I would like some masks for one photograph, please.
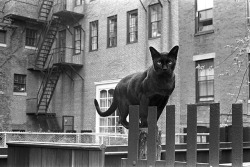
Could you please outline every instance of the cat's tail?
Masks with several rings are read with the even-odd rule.
[[[103,112],[102,112],[100,108],[97,100],[95,99],[94,101],[95,107],[97,111],[100,116],[105,117],[109,116],[113,113],[114,113],[117,108],[117,104],[115,100],[113,101],[110,107],[107,111]]]

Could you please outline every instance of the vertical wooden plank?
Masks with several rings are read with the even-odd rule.
[[[209,134],[210,132],[209,141],[209,162],[210,166],[217,167],[219,167],[219,155],[220,137],[220,105],[219,103],[215,103],[210,105],[210,127]]]
[[[128,149],[128,162],[127,166],[135,166],[137,164],[138,158],[138,146],[139,122],[139,106],[137,105],[133,105],[135,106],[129,106],[129,132]]]
[[[35,167],[33,166],[37,167],[41,167],[42,163],[41,154],[42,156],[41,152],[41,148],[37,147],[38,148],[34,147],[33,148],[31,147],[30,146],[30,150],[29,157],[30,155],[29,166],[31,167]]]
[[[89,167],[104,167],[104,150],[97,151],[93,150],[94,151],[90,150],[89,151]]]
[[[15,151],[15,147],[14,147],[10,145],[8,147],[8,151],[7,166],[10,167],[15,167],[16,166],[15,161],[15,156],[16,158]]]
[[[242,109],[242,104],[233,104],[232,107],[232,166],[243,166],[243,126]]]
[[[89,156],[88,151],[82,150],[74,150],[75,153],[73,161],[74,161],[74,163],[75,167],[88,167],[89,165]]]
[[[57,151],[56,156],[57,154],[56,159],[56,163],[57,165],[55,166],[66,166],[70,167],[72,164],[72,150],[70,149],[65,149],[59,148],[55,150]]]
[[[57,161],[57,149],[53,148],[41,148],[42,150],[41,149],[42,153],[42,167],[53,167],[57,165],[56,163]]]
[[[153,167],[155,166],[156,156],[156,137],[158,136],[157,119],[157,107],[153,106],[148,108],[148,119],[147,117],[148,127],[147,144],[147,166],[149,167]]]
[[[192,167],[196,166],[197,158],[197,123],[197,106],[192,104],[187,106],[187,167]]]
[[[166,107],[166,166],[169,167],[173,167],[175,163],[175,105],[171,105]]]

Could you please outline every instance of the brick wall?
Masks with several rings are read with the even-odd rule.
[[[195,1],[184,0],[179,2],[179,28],[180,32],[179,36],[180,46],[180,68],[181,100],[180,99],[182,117],[181,118],[183,123],[185,124],[186,116],[186,104],[195,103],[196,94],[195,93],[195,63],[192,56],[209,53],[215,53],[216,55],[214,60],[215,72],[214,88],[215,96],[215,102],[221,102],[221,112],[226,114],[226,113],[230,112],[231,104],[234,103],[238,93],[244,70],[234,75],[234,68],[230,70],[230,76],[218,76],[225,73],[229,68],[233,61],[234,55],[228,58],[225,62],[221,63],[228,56],[231,54],[232,50],[224,46],[229,45],[236,44],[236,39],[242,37],[246,34],[246,18],[245,20],[246,4],[242,1],[237,2],[233,1],[231,2],[224,0],[214,0],[213,16],[214,33],[202,35],[195,35]],[[245,83],[240,94],[239,100],[247,101],[247,88]],[[221,119],[224,120],[226,116],[222,116]],[[247,68],[243,66],[243,69]]]

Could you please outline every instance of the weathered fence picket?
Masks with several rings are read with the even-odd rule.
[[[122,167],[129,167],[134,166],[161,167],[165,166],[170,167],[176,166],[181,167],[191,167],[195,166],[210,167],[208,166],[219,167],[224,166],[223,164],[219,164],[220,158],[220,103],[214,103],[210,105],[210,116],[209,139],[209,163],[197,163],[197,105],[191,104],[187,106],[187,146],[186,144],[187,151],[186,158],[186,162],[176,162],[175,159],[175,106],[171,105],[166,107],[166,141],[165,150],[166,154],[165,160],[156,160],[156,137],[158,133],[157,126],[157,107],[149,107],[148,116],[148,126],[147,149],[147,160],[142,160],[138,159],[139,128],[139,106],[130,106],[129,119],[130,126],[129,130],[128,151],[128,159],[122,159]],[[232,166],[243,166],[243,127],[242,108],[242,104],[232,104]]]

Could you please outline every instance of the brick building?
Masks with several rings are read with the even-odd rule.
[[[171,0],[125,0],[121,1],[83,0],[72,1],[68,0],[59,0],[55,1],[45,0],[6,1],[2,0],[1,5],[0,44],[0,104],[0,130],[52,131],[83,130],[91,130],[95,132],[120,133],[124,131],[117,123],[118,117],[116,113],[108,118],[100,118],[96,112],[93,103],[94,97],[98,100],[102,109],[107,109],[112,99],[114,87],[121,79],[129,74],[147,69],[152,63],[148,47],[153,46],[160,51],[168,51],[175,45],[179,44],[180,48],[176,70],[176,88],[168,103],[176,105],[176,131],[184,131],[186,118],[186,105],[196,103],[201,104],[198,108],[198,120],[199,126],[208,126],[208,104],[212,102],[221,102],[221,124],[230,124],[230,105],[236,101],[244,103],[245,121],[248,115],[248,84],[245,84],[248,78],[245,74],[247,63],[239,56],[237,63],[241,65],[241,71],[235,65],[235,54],[231,54],[233,50],[224,46],[236,44],[235,39],[243,37],[247,34],[247,27],[248,3],[244,0],[240,0],[236,2],[229,2],[225,0],[185,0],[179,1]],[[164,131],[164,112],[158,123],[160,128]]]
[[[9,130],[49,131],[84,130],[91,130],[97,132],[119,133],[124,130],[117,124],[118,118],[116,113],[108,118],[101,118],[97,115],[93,103],[94,97],[99,100],[101,108],[105,109],[109,106],[112,99],[114,88],[118,81],[129,74],[147,69],[152,63],[148,47],[153,46],[159,51],[167,51],[178,43],[178,2],[174,2],[154,0],[149,2],[145,0],[108,1],[94,0],[78,1],[61,0],[52,2],[48,0],[40,1],[29,1],[3,1],[2,10],[1,37],[7,40],[1,40],[1,58],[5,63],[1,67],[1,80],[3,80],[1,88],[1,112],[2,130]],[[169,103],[178,105],[180,88],[178,82],[175,91]],[[164,116],[159,123],[161,128],[164,124]],[[178,80],[178,64],[176,71]]]
[[[186,106],[186,104],[195,103],[201,104],[198,108],[198,124],[201,126],[208,126],[209,116],[209,107],[207,104],[214,102],[220,103],[221,115],[221,126],[226,126],[231,124],[231,104],[237,102],[243,103],[244,115],[245,123],[250,122],[246,120],[249,118],[248,99],[249,99],[248,70],[248,60],[246,47],[236,40],[247,37],[248,33],[247,29],[248,23],[247,17],[249,17],[249,5],[248,1],[205,0],[206,1],[196,0],[184,0],[179,2],[179,30],[180,58],[180,76],[181,80],[180,85],[181,89],[180,92],[186,92],[181,94],[180,103],[180,109],[182,113],[181,120],[185,120]],[[236,46],[240,46],[235,51],[234,50]],[[184,121],[182,126],[186,126]],[[243,55],[239,55],[241,51]]]

